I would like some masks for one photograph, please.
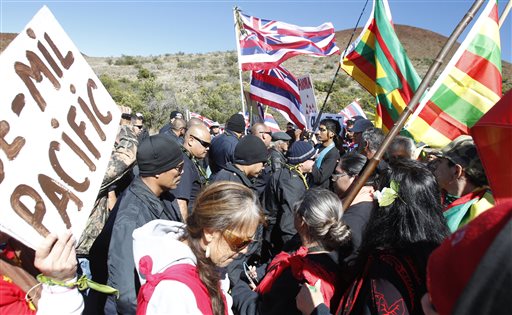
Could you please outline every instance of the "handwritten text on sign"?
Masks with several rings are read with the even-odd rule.
[[[2,87],[0,98],[0,228],[31,247],[37,246],[40,240],[50,232],[71,228],[77,240],[83,230],[94,203],[109,159],[119,120],[120,113],[110,96],[85,60],[47,8],[43,7],[26,27],[0,56],[0,80]]]

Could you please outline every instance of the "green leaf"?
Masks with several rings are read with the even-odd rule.
[[[396,181],[392,180],[391,180],[390,184],[390,188],[396,193],[398,193],[399,189],[399,185]]]
[[[389,205],[392,204],[397,197],[397,193],[393,189],[389,188],[386,187],[382,192],[382,197],[380,201],[379,202],[379,206],[384,207]]]

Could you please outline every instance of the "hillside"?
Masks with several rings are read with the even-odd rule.
[[[157,56],[85,57],[91,66],[107,87],[117,103],[130,106],[135,110],[144,112],[152,125],[157,127],[166,121],[169,112],[176,108],[183,110],[187,108],[223,123],[232,112],[240,111],[240,91],[236,52],[228,51],[202,54],[169,54]],[[445,36],[426,30],[404,25],[395,25],[396,32],[420,76],[424,75],[447,39]],[[338,66],[339,56],[334,56],[327,58],[316,58],[301,56],[285,61],[284,66],[297,76],[309,73],[315,83],[317,103],[320,107],[323,102],[328,88]],[[341,71],[335,86],[335,92],[329,99],[326,112],[337,112],[354,98],[360,97],[364,108],[371,111],[373,98],[354,81]],[[512,65],[503,61],[504,92],[512,87]],[[342,51],[347,46],[352,30],[338,31],[336,36],[338,45]],[[0,53],[16,35],[16,34],[0,34]],[[243,76],[244,85],[248,90],[249,73],[245,72]],[[458,43],[446,60],[446,63],[458,47]],[[354,40],[360,32],[359,28],[354,35]]]

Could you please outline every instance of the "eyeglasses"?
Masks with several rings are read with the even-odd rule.
[[[207,149],[208,148],[209,148],[211,144],[210,142],[206,142],[200,139],[193,135],[190,136],[192,137],[200,143],[203,147]]]
[[[268,132],[262,131],[258,133],[262,134],[266,134],[271,136],[272,134],[272,132]]]
[[[139,128],[137,129],[142,129],[143,127],[143,125],[135,125],[133,126]]]
[[[338,174],[333,174],[331,178],[332,181],[335,182],[340,178],[345,176],[349,176],[348,175],[347,173],[342,173]]]
[[[181,174],[184,168],[184,162],[182,162],[182,163],[178,165],[174,168],[173,169],[177,171],[180,175]]]
[[[223,236],[230,247],[234,252],[239,252],[249,245],[251,243],[254,241],[254,236],[249,238],[243,238],[235,234],[229,230],[225,230],[223,234]]]

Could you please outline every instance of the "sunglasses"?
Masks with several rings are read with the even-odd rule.
[[[143,125],[135,125],[133,126],[139,128],[137,129],[142,129],[143,127]]]
[[[190,136],[192,137],[196,140],[205,148],[209,148],[211,144],[210,142],[206,142],[200,139],[193,135]]]
[[[272,134],[272,132],[268,132],[262,131],[258,133],[262,134],[266,134],[271,136]]]
[[[227,242],[233,252],[239,252],[242,250],[254,241],[254,236],[249,238],[243,238],[235,234],[229,230],[225,230],[223,234],[223,236]]]
[[[347,173],[342,173],[338,174],[333,174],[331,179],[334,183],[335,182],[340,178],[345,176],[349,176],[348,175]]]
[[[178,173],[181,174],[184,168],[184,162],[182,162],[182,163],[178,165],[174,168],[173,169],[177,170]]]

